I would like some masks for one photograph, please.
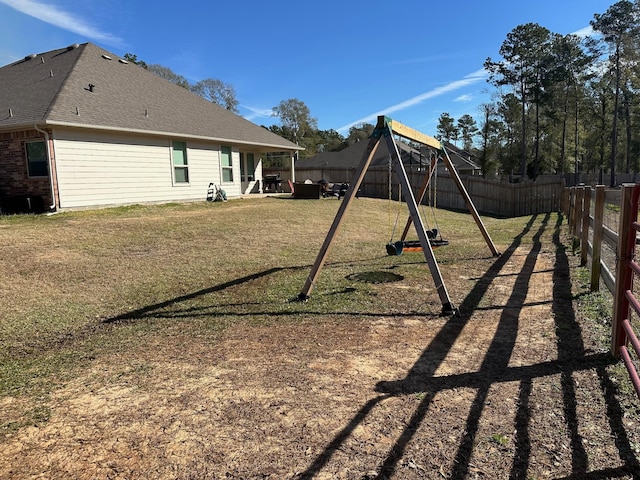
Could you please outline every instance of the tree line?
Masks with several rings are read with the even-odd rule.
[[[126,61],[137,65],[149,71],[157,76],[177,85],[187,89],[212,102],[222,106],[228,110],[238,114],[238,107],[239,103],[237,100],[235,90],[232,85],[226,83],[218,79],[210,78],[204,79],[194,83],[190,83],[184,76],[176,73],[168,67],[163,66],[159,64],[148,64],[144,61],[137,58],[137,54],[125,53],[123,57]]]
[[[499,59],[487,58],[483,66],[488,73],[488,83],[495,88],[491,101],[481,105],[477,115],[479,125],[471,114],[466,114],[456,120],[445,111],[439,118],[436,136],[441,140],[453,143],[474,154],[485,176],[497,174],[508,175],[517,179],[534,179],[541,174],[594,173],[607,174],[610,186],[616,186],[616,172],[637,173],[640,168],[640,31],[640,0],[620,0],[609,7],[604,13],[596,14],[590,22],[592,33],[584,36],[557,34],[535,23],[518,25],[508,33],[499,50]]]
[[[484,65],[489,74],[489,83],[496,87],[495,100],[482,106],[480,133],[479,158],[484,174],[497,171],[534,179],[541,173],[609,172],[609,185],[616,186],[615,172],[637,172],[639,165],[640,140],[637,127],[640,118],[639,89],[640,73],[638,60],[640,52],[640,1],[621,0],[611,5],[603,14],[595,14],[590,24],[594,33],[584,37],[556,34],[535,23],[520,24],[508,34],[499,51],[502,60],[487,59]]]
[[[293,98],[282,101],[272,108],[272,115],[280,120],[280,125],[262,126],[267,129],[305,148],[301,155],[305,157],[310,157],[321,151],[337,151],[362,138],[368,138],[373,130],[373,125],[365,124],[350,128],[349,136],[345,137],[333,129],[321,130],[317,129],[317,120],[312,116],[308,107],[299,99]],[[126,61],[144,68],[155,75],[192,92],[235,113],[239,112],[238,108],[239,104],[234,87],[218,79],[212,78],[203,79],[194,83],[189,82],[186,77],[175,72],[171,68],[158,64],[149,64],[132,53],[125,53],[123,57]],[[268,155],[267,162],[274,166],[284,166],[288,165],[288,159],[276,154]]]
[[[474,154],[485,176],[500,174],[522,179],[550,173],[561,174],[582,172],[608,174],[611,186],[616,184],[616,172],[638,172],[640,165],[640,42],[640,0],[620,0],[590,21],[592,33],[586,36],[556,34],[536,23],[519,24],[507,35],[498,52],[500,59],[487,58],[483,66],[488,73],[488,83],[495,88],[490,101],[481,105],[476,117],[466,114],[456,120],[445,111],[439,118],[436,135],[440,140],[453,143]],[[273,115],[280,123],[265,128],[305,148],[301,155],[308,157],[324,151],[338,151],[371,135],[374,126],[366,123],[351,127],[346,137],[334,130],[319,130],[315,119],[303,101],[292,97],[273,107]],[[126,53],[125,59],[142,66],[156,74],[236,113],[239,105],[233,87],[217,79],[207,79],[191,84],[183,77],[160,65],[149,65]],[[278,155],[269,157],[266,162],[279,166]]]

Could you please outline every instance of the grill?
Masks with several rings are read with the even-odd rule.
[[[264,191],[269,191],[282,192],[282,178],[278,175],[274,175],[270,174],[264,176],[263,183],[264,187]]]

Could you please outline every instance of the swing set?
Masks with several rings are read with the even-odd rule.
[[[395,135],[435,149],[443,153],[442,158],[467,206],[493,255],[499,257],[499,253],[494,245],[445,148],[438,140],[395,121],[388,117],[382,115],[377,118],[377,124],[370,138],[369,142],[355,173],[355,178],[350,184],[302,290],[298,296],[298,300],[307,301],[327,257],[344,216],[351,204],[374,157],[380,142],[385,139],[390,155],[390,164],[393,168],[400,184],[402,196],[406,199],[409,215],[403,236],[405,237],[412,223],[415,228],[419,243],[432,277],[442,305],[442,315],[458,315],[459,313],[452,303],[434,254],[432,240],[437,240],[438,231],[428,233],[419,212],[417,203],[399,153],[398,147],[394,139]],[[424,196],[437,163],[433,158],[429,172],[419,196]]]
[[[435,188],[432,196],[430,189],[433,185],[432,180],[437,171],[437,158],[434,154],[431,158],[429,170],[425,176],[424,181],[416,198],[416,204],[422,206],[425,195],[429,192],[429,205],[436,227],[430,230],[427,224],[426,233],[432,248],[436,248],[448,245],[449,241],[443,238],[435,214],[431,197],[435,204]],[[387,255],[400,255],[404,252],[418,252],[422,251],[422,246],[419,240],[405,240],[413,223],[411,215],[408,216],[403,232],[399,240],[394,242],[393,240],[399,217],[399,210],[390,237],[390,239],[386,246]],[[389,203],[392,199],[392,163],[390,154],[389,161],[389,173],[388,177],[389,187]],[[401,192],[399,192],[399,197],[398,202],[401,203]],[[423,215],[426,224],[428,223],[426,219],[427,215]]]

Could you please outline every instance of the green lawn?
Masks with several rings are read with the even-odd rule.
[[[450,244],[434,251],[452,302],[461,309],[461,317],[441,316],[442,304],[421,252],[388,257],[385,247],[397,218],[400,232],[408,215],[403,205],[369,198],[355,198],[307,302],[297,300],[341,202],[335,199],[294,200],[285,196],[233,200],[228,202],[138,206],[40,216],[0,216],[0,277],[3,307],[0,311],[0,478],[24,478],[37,472],[50,478],[312,478],[355,478],[356,472],[396,473],[393,478],[457,475],[481,464],[486,477],[499,478],[510,461],[522,479],[587,472],[614,472],[617,478],[638,466],[638,402],[624,367],[609,358],[611,296],[588,293],[588,273],[567,246],[572,242],[559,212],[511,219],[483,218],[501,257],[494,258],[469,213],[437,211],[437,225]],[[431,210],[424,211],[430,228],[436,226]]]
[[[389,257],[384,250],[398,217],[397,239],[408,214],[403,204],[373,199],[356,199],[346,216],[308,303],[295,302],[341,202],[335,199],[295,200],[285,197],[267,197],[226,202],[138,206],[64,213],[51,216],[0,216],[0,263],[3,306],[0,321],[0,396],[40,398],[103,354],[125,350],[160,335],[184,334],[215,339],[233,322],[295,322],[310,315],[335,316],[362,311],[389,314],[396,312],[438,313],[441,306],[421,253]],[[451,245],[435,251],[454,303],[463,298],[469,288],[468,280],[459,280],[475,259],[492,257],[470,214],[424,210],[424,216],[432,229],[436,223]],[[483,219],[499,250],[510,244],[528,219]],[[366,279],[384,278],[386,272],[398,275],[422,287],[381,289]],[[34,406],[30,422],[47,415]],[[3,425],[6,430],[20,425]]]

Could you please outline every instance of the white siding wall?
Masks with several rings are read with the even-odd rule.
[[[241,191],[241,183],[240,160],[240,155],[238,147],[232,147],[232,159],[233,183],[222,183],[222,187],[225,191],[228,197],[240,196],[242,192]],[[221,165],[220,167],[220,176],[221,174]],[[220,165],[220,160],[217,164]]]
[[[221,174],[219,152],[219,146],[212,143],[187,141],[187,159],[189,167],[189,184],[174,184],[171,150],[171,140],[185,140],[104,133],[83,132],[75,130],[54,130],[53,135],[61,208],[154,202],[197,200],[205,200],[209,182],[220,184]],[[234,183],[222,185],[230,197],[240,195],[239,153],[234,149],[233,159],[234,169]]]

